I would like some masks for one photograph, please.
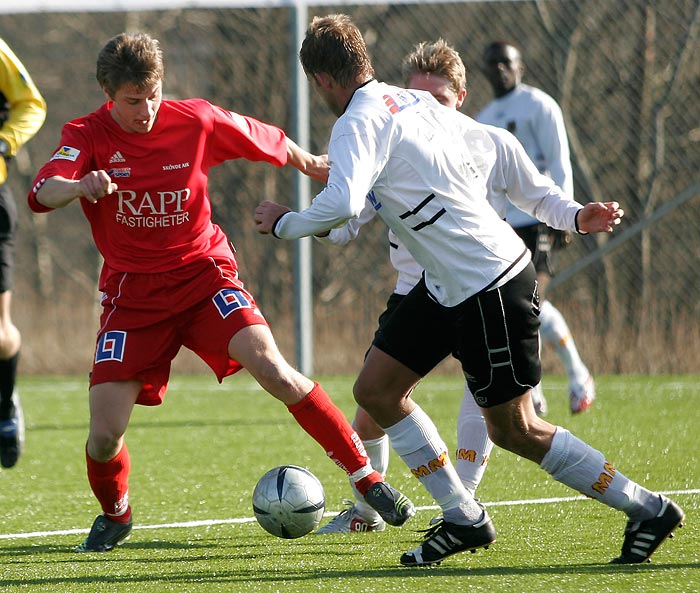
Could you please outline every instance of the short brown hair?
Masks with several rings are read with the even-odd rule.
[[[163,79],[164,71],[161,48],[158,41],[143,33],[122,33],[109,40],[100,52],[97,59],[96,78],[101,87],[112,97],[124,85],[130,84],[141,90],[150,88]]]
[[[299,54],[301,63],[307,75],[311,76],[317,73],[324,72],[330,75],[340,86],[347,87],[357,81],[362,82],[374,76],[374,71],[365,42],[357,26],[353,24],[349,16],[341,14],[334,14],[323,17],[314,17],[308,28]]]
[[[445,78],[450,81],[452,90],[457,94],[466,89],[466,68],[458,52],[441,38],[432,43],[424,42],[419,43],[410,54],[405,57],[402,63],[402,73],[406,84],[413,74],[434,74]]]

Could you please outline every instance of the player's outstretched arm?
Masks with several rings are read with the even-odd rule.
[[[272,233],[276,221],[283,215],[291,210],[289,207],[273,202],[266,200],[258,205],[255,211],[254,218],[257,232],[261,234],[268,234]]]
[[[619,206],[618,202],[592,202],[585,205],[576,215],[576,227],[579,232],[584,233],[612,232],[615,226],[619,224],[624,212]]]
[[[330,167],[328,163],[327,155],[314,155],[303,149],[290,139],[286,137],[288,158],[287,163],[312,178],[323,183],[327,182]]]
[[[36,193],[36,201],[48,208],[61,208],[81,197],[85,197],[90,203],[95,203],[100,199],[111,194],[117,190],[117,185],[112,182],[108,174],[103,170],[89,172],[79,180],[72,180],[57,176],[48,178],[41,186]]]

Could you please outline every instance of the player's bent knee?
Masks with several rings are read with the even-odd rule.
[[[503,429],[500,425],[495,424],[492,422],[487,421],[487,430],[488,436],[493,443],[497,446],[504,449],[508,450],[506,445],[508,442],[508,436],[507,431]]]
[[[353,393],[357,404],[372,415],[373,411],[388,406],[391,399],[386,391],[375,389],[369,384],[357,381],[354,386]]]
[[[555,430],[554,426],[538,418],[532,421],[518,416],[511,416],[494,421],[494,417],[487,419],[487,428],[489,437],[496,446],[533,461],[539,461],[548,449]]]
[[[487,428],[490,439],[498,446],[507,450],[513,451],[521,448],[523,444],[527,442],[530,437],[530,433],[528,424],[520,414],[512,413],[514,414],[498,412],[492,408],[485,410],[484,416],[487,424]]]
[[[91,432],[88,439],[87,450],[89,456],[95,461],[102,463],[106,463],[115,457],[119,452],[122,446],[122,439],[123,435],[119,435],[109,432]]]
[[[372,391],[366,388],[364,384],[357,380],[353,387],[353,394],[357,404],[366,410],[371,410],[376,399],[376,395],[372,393]]]

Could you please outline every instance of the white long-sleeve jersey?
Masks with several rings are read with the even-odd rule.
[[[552,178],[557,185],[562,188],[567,195],[573,198],[573,184],[569,145],[563,115],[560,107],[552,97],[541,90],[525,84],[521,84],[504,96],[493,100],[482,109],[476,117],[477,121],[508,130],[516,136],[540,172]],[[509,223],[516,228],[537,223],[536,219],[524,213],[511,204],[508,209],[506,218]]]
[[[424,271],[427,288],[438,302],[446,306],[455,306],[479,291],[501,285],[521,271],[531,258],[522,241],[486,200],[486,181],[495,160],[495,145],[484,127],[458,111],[442,106],[428,93],[403,89],[375,81],[371,81],[355,91],[344,113],[333,126],[328,153],[331,168],[327,185],[303,212],[288,212],[277,221],[273,233],[280,238],[293,239],[326,231],[360,215],[368,198],[379,215],[403,243]]]
[[[508,205],[512,203],[525,212],[555,228],[563,230],[575,230],[575,214],[582,206],[572,200],[548,177],[539,172],[515,137],[504,129],[492,126],[484,126],[495,145],[496,159],[487,181],[487,199],[500,218],[505,218]],[[398,273],[394,293],[407,294],[421,277],[423,270],[393,232],[389,229],[390,257],[391,263]],[[367,202],[364,209],[357,218],[349,220],[344,226],[332,230],[322,241],[342,245],[356,238],[361,227],[374,218],[377,212],[371,203]]]

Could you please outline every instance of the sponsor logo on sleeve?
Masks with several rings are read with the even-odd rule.
[[[374,191],[371,191],[367,194],[366,199],[371,203],[375,210],[378,210],[382,208],[382,204],[378,199],[375,194]]]
[[[76,161],[81,151],[78,149],[68,146],[63,146],[58,149],[51,159],[52,160],[65,160]]]

